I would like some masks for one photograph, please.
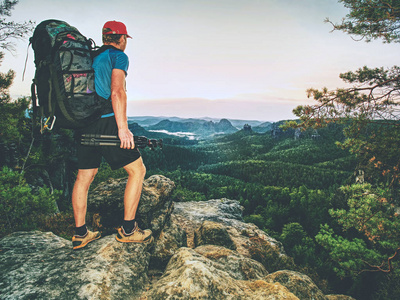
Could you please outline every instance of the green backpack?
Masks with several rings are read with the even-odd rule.
[[[98,96],[95,91],[94,78],[94,72],[92,65],[94,53],[94,42],[84,36],[74,27],[63,21],[55,20],[47,20],[40,23],[35,29],[33,35],[30,39],[34,53],[36,70],[31,90],[32,94],[34,120],[36,124],[39,117],[41,126],[41,133],[45,130],[51,130],[55,127],[73,129],[78,129],[86,126],[100,117],[107,106],[111,105],[109,101]]]

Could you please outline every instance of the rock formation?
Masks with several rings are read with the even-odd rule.
[[[124,245],[116,242],[114,236],[108,236],[88,245],[87,249],[80,251],[72,251],[71,242],[49,233],[37,232],[18,232],[4,238],[0,242],[0,266],[1,272],[0,289],[1,299],[137,299],[148,282],[147,272],[150,256],[145,245],[132,244]]]
[[[138,217],[142,226],[153,229],[155,240],[151,245],[117,243],[115,239],[115,228],[120,220],[123,187],[127,180],[111,180],[90,193],[90,209],[97,212],[94,225],[103,231],[103,237],[78,251],[72,251],[71,242],[48,232],[16,232],[0,240],[0,299],[181,299],[353,299],[342,295],[324,295],[308,276],[293,271],[278,269],[290,265],[290,260],[286,255],[281,243],[271,238],[254,225],[244,223],[241,215],[242,209],[237,201],[223,199],[195,202],[174,203],[171,194],[174,187],[173,182],[162,176],[153,176],[145,181]]]

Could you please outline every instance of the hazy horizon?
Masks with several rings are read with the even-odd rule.
[[[269,122],[273,123],[277,121],[264,120],[254,119],[246,119],[228,118],[222,117],[224,118],[218,118],[220,117],[215,118],[206,116],[198,117],[193,118],[189,117],[188,118],[176,116],[156,115],[128,115],[128,119],[130,118],[134,119],[143,118],[143,119],[147,118],[168,119],[177,119],[188,120],[192,119],[201,120],[209,121],[207,120],[219,121],[223,119],[226,119],[232,121],[241,121],[258,122],[262,123]],[[279,121],[283,121],[287,119],[281,119],[283,120],[277,120]]]
[[[306,94],[306,89],[327,87],[333,89],[346,86],[339,78],[338,74],[363,67],[390,67],[398,60],[399,44],[383,44],[380,40],[369,43],[356,42],[343,32],[330,32],[333,26],[323,22],[326,17],[337,23],[346,15],[347,10],[336,0],[281,0],[185,0],[154,0],[150,1],[122,0],[113,3],[104,0],[90,1],[70,0],[66,6],[63,0],[20,0],[8,19],[19,22],[31,19],[38,24],[45,19],[64,20],[101,45],[101,28],[107,20],[123,21],[133,39],[129,39],[126,52],[131,60],[127,78],[128,115],[160,115],[186,117],[208,116],[212,118],[260,119],[274,121],[293,118],[292,110],[298,105],[311,103]],[[16,77],[10,92],[13,97],[30,95],[30,84],[35,72],[32,49],[27,50],[28,39],[16,42],[16,55],[6,53],[0,68],[0,73],[15,69]],[[83,12],[88,12],[97,18],[84,18],[76,10],[76,6]],[[29,54],[24,82],[21,79],[27,52]]]

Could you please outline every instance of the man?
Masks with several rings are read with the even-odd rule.
[[[116,238],[119,242],[133,242],[140,243],[152,241],[151,230],[141,230],[135,220],[136,213],[140,198],[144,178],[146,170],[139,152],[134,143],[133,135],[128,127],[126,111],[127,107],[127,97],[125,89],[125,78],[127,74],[129,63],[128,56],[124,53],[127,43],[127,38],[132,38],[128,35],[126,27],[122,22],[110,21],[105,23],[102,33],[103,45],[94,59],[93,66],[95,73],[95,86],[97,94],[104,99],[110,99],[110,104],[100,119],[79,132],[77,134],[90,133],[108,135],[118,135],[121,141],[121,147],[103,146],[98,147],[78,145],[78,172],[72,195],[72,202],[76,227],[75,234],[72,239],[74,250],[85,247],[90,242],[100,238],[100,233],[89,231],[86,227],[85,220],[87,208],[87,197],[89,188],[97,172],[103,156],[113,170],[123,167],[129,174],[124,196],[124,218],[123,225],[118,230]]]

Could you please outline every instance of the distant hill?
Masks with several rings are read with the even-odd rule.
[[[128,123],[132,123],[134,122],[140,125],[140,126],[144,126],[144,127],[156,124],[161,121],[167,118],[165,117],[160,117],[146,116],[143,116],[139,117],[128,117]]]
[[[234,126],[240,129],[242,129],[245,124],[247,124],[253,127],[262,126],[260,125],[265,124],[261,121],[255,120],[246,120],[232,119],[228,119],[232,124]],[[269,122],[264,122],[267,123],[271,123]]]
[[[144,127],[155,125],[160,122],[164,120],[168,120],[174,122],[179,122],[184,123],[189,122],[200,123],[204,123],[212,121],[212,122],[217,123],[221,120],[217,118],[211,118],[207,117],[201,118],[184,118],[176,117],[154,116],[135,116],[133,117],[128,117],[128,122],[135,122]],[[226,118],[232,125],[238,129],[243,129],[244,124],[248,124],[253,127],[258,126],[262,126],[263,121],[254,120],[250,120],[230,119]],[[269,123],[268,121],[264,123]]]
[[[264,122],[257,126],[253,126],[252,129],[254,131],[259,133],[263,133],[271,131],[272,127],[273,127],[273,123],[269,122]]]
[[[163,139],[164,145],[168,144],[173,145],[193,145],[199,142],[193,139],[192,139],[185,136],[176,135],[172,135],[162,132],[156,131],[158,132],[149,131],[144,128],[137,123],[130,120],[129,122],[128,120],[128,126],[132,133],[137,136],[146,136],[147,138],[154,139]]]
[[[192,119],[189,121],[182,122],[174,121],[167,119],[161,121],[154,125],[147,127],[147,130],[165,130],[169,132],[189,132],[194,133],[203,137],[212,135],[216,134],[227,133],[235,133],[238,129],[233,126],[229,120],[225,119],[221,119],[219,122],[207,121],[199,119]]]
[[[159,123],[164,120],[168,120],[174,122],[186,123],[187,122],[204,123],[210,121],[219,121],[218,119],[202,118],[186,118],[174,117],[156,116],[158,117],[152,116],[139,116],[137,117],[128,117],[128,121],[133,122],[135,122],[144,127],[155,125]]]
[[[137,123],[129,121],[128,122],[128,126],[134,135],[139,136],[145,136],[149,138],[162,138],[169,137],[169,136],[165,134],[159,133],[150,132],[145,129]]]

